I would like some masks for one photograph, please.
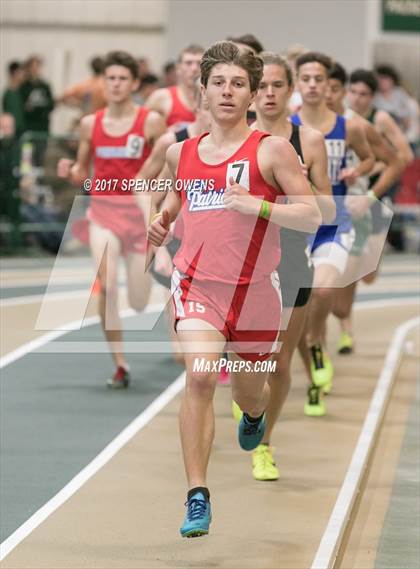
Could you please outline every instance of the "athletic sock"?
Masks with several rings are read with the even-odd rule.
[[[196,493],[201,492],[204,496],[205,498],[209,503],[210,499],[210,494],[208,488],[204,487],[195,487],[188,491],[187,496],[187,500],[190,500]]]
[[[310,347],[311,354],[315,365],[316,369],[319,369],[324,367],[323,356],[322,347],[319,343]]]
[[[244,417],[246,418],[247,422],[252,423],[259,423],[262,419],[264,415],[264,413],[263,413],[258,417],[252,417],[246,413],[244,413]]]

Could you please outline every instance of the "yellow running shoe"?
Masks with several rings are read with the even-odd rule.
[[[333,383],[331,380],[330,382],[325,385],[325,386],[321,388],[323,392],[323,394],[328,395],[330,394],[332,389]]]
[[[323,357],[324,359],[324,365],[325,367],[328,371],[330,375],[330,379],[328,383],[325,384],[322,388],[323,394],[328,395],[332,391],[333,383],[333,366],[331,361],[328,355],[324,353]]]
[[[275,464],[272,453],[272,449],[269,445],[261,444],[253,451],[252,457],[253,475],[255,480],[264,481],[273,481],[279,479],[279,471]]]
[[[314,385],[311,385],[308,390],[308,398],[305,404],[304,408],[304,412],[306,416],[316,417],[320,417],[326,415],[326,409],[325,404],[322,398],[322,389]]]
[[[311,356],[311,375],[313,384],[318,387],[323,387],[332,382],[333,374],[334,370],[330,359],[327,354],[325,354],[321,345],[317,344],[310,348]]]
[[[353,352],[354,346],[353,337],[347,332],[343,331],[341,333],[337,347],[337,353],[343,355],[351,354]]]
[[[238,405],[233,399],[232,401],[232,413],[235,420],[238,424],[239,424],[242,418],[243,413],[239,406]]]

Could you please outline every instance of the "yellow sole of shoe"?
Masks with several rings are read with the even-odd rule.
[[[326,412],[325,408],[317,409],[307,406],[306,405],[304,409],[304,413],[306,416],[313,417],[320,417],[325,416]]]
[[[254,479],[258,481],[275,481],[279,479],[279,476],[273,477],[256,477],[254,474]]]

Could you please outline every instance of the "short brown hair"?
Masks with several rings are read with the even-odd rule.
[[[197,44],[190,44],[181,51],[178,58],[178,62],[181,62],[183,57],[186,53],[192,54],[194,55],[203,54],[205,50],[204,49],[201,45]]]
[[[136,60],[129,53],[122,51],[114,51],[107,54],[105,58],[104,65],[104,71],[109,67],[113,65],[118,65],[126,68],[130,71],[133,78],[138,80],[138,65]]]
[[[226,64],[235,65],[242,68],[247,72],[249,80],[251,92],[257,91],[263,72],[263,62],[261,58],[250,51],[242,51],[233,43],[229,41],[222,41],[214,44],[204,52],[201,64],[201,82],[206,88],[212,68],[218,64]]]
[[[260,54],[259,55],[263,61],[264,65],[276,65],[283,68],[285,72],[287,81],[289,86],[293,86],[293,75],[292,70],[289,64],[286,59],[279,55],[272,52],[265,51]]]
[[[296,70],[298,71],[301,66],[305,64],[314,62],[323,65],[327,72],[328,77],[333,67],[333,62],[331,58],[325,54],[318,52],[310,51],[303,54],[297,58],[296,63]]]

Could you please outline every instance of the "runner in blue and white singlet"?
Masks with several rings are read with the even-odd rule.
[[[341,247],[348,253],[351,247],[353,240],[353,230],[351,217],[345,206],[344,199],[347,192],[347,186],[340,178],[340,173],[346,166],[346,119],[337,114],[335,124],[332,130],[324,136],[328,159],[328,173],[332,188],[336,204],[336,217],[332,225],[322,225],[311,242],[313,254],[322,244],[334,242]],[[298,113],[291,116],[292,123],[298,125],[303,125]]]

